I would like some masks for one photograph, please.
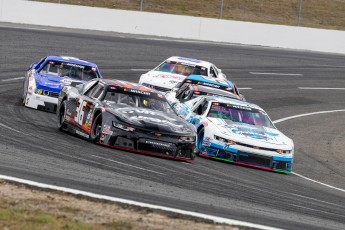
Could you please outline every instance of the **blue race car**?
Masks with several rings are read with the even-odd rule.
[[[29,68],[24,79],[23,93],[22,97],[24,106],[55,113],[59,94],[62,88],[67,85],[71,85],[72,82],[81,83],[97,78],[102,78],[100,73],[96,64],[73,57],[57,56],[54,55],[45,57],[39,62],[32,63]]]

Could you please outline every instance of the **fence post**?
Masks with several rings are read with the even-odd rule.
[[[145,0],[140,0],[140,11],[143,11],[143,1]]]
[[[298,26],[300,26],[300,23],[302,11],[302,0],[299,0],[299,4],[298,17]]]
[[[220,9],[220,19],[222,19],[223,13],[223,0],[221,0],[220,4],[221,2]]]

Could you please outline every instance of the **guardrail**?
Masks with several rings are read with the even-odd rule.
[[[59,4],[37,2],[18,0],[0,0],[0,21],[7,22],[28,24],[59,27],[85,29],[147,35],[160,36],[175,38],[192,39],[204,41],[210,41],[284,48],[328,52],[345,54],[345,47],[343,43],[345,40],[345,31],[340,31],[308,28],[254,23],[194,17],[142,12],[109,9]]]

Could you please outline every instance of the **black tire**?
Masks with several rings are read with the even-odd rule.
[[[62,101],[64,102],[61,102],[59,109],[57,111],[57,126],[60,131],[64,131],[66,129],[67,125],[64,119],[65,114],[66,110],[66,101]]]
[[[195,159],[196,155],[196,153],[195,152],[191,152],[190,155],[190,159],[193,160]]]
[[[23,93],[21,97],[21,101],[22,105],[24,105],[25,107],[27,94],[28,88],[25,93],[25,83],[24,81],[23,88]]]
[[[99,141],[101,136],[102,130],[102,115],[101,113],[97,115],[92,125],[90,136],[90,141],[95,143]]]
[[[202,154],[204,149],[203,144],[202,146],[204,135],[204,128],[202,127],[199,131],[197,135],[197,141],[196,145],[197,149],[197,155]]]

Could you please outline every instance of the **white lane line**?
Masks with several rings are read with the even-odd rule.
[[[150,71],[150,69],[131,69],[131,71],[135,71],[139,72],[146,71]]]
[[[101,157],[94,155],[90,155],[93,157],[105,160],[119,164],[134,168],[139,169],[141,170],[150,172],[155,173],[161,175],[166,175],[166,174],[151,170],[147,169],[132,165],[117,161],[106,158]]]
[[[31,135],[26,133],[25,133],[10,127],[2,123],[0,123],[0,126],[15,132],[25,135]]]
[[[290,173],[293,174],[297,176],[312,182],[317,183],[330,188],[343,192],[345,192],[345,189],[338,188],[324,183],[320,182],[304,176],[300,174],[293,172]]]
[[[298,89],[307,90],[345,90],[345,88],[328,88],[314,87],[298,87]]]
[[[4,175],[0,175],[0,179],[11,181],[28,185],[33,186],[44,189],[48,189],[58,191],[60,191],[75,195],[80,195],[92,198],[110,201],[120,203],[131,205],[139,206],[140,207],[153,209],[176,213],[183,215],[186,215],[204,219],[213,221],[213,222],[221,224],[225,224],[237,226],[241,226],[251,228],[255,228],[265,230],[280,230],[279,228],[275,228],[263,225],[255,224],[248,222],[241,221],[225,218],[210,215],[178,209],[172,208],[140,202],[108,196],[102,195],[74,189],[46,184],[37,182]]]
[[[19,29],[30,30],[34,30],[49,31],[55,31],[51,29],[38,28],[32,27],[26,27],[28,28],[22,27],[17,27],[9,26],[1,25],[0,28],[10,28]]]
[[[246,87],[248,88],[237,88],[240,90],[250,90],[254,88],[252,88]]]
[[[24,79],[24,77],[19,77],[15,78],[6,79],[0,80],[3,82],[14,81]]]
[[[281,73],[273,73],[257,72],[249,72],[250,74],[257,75],[270,75],[285,76],[303,76],[303,74],[297,74]]]
[[[345,112],[345,109],[341,110],[338,110],[324,111],[315,112],[302,114],[292,116],[283,118],[273,121],[274,125],[275,124],[285,121],[293,119],[302,117],[307,116],[321,114],[330,113],[341,112]]]
[[[287,117],[273,121],[274,125],[275,124],[285,121],[302,117],[314,115],[321,114],[332,113],[341,112],[345,112],[345,108],[344,110],[337,110],[323,111],[308,113]],[[328,187],[342,192],[345,192],[345,189],[338,188],[334,186],[323,183],[312,179],[302,175],[295,172],[291,172],[291,174],[293,174],[297,176],[312,182]]]

